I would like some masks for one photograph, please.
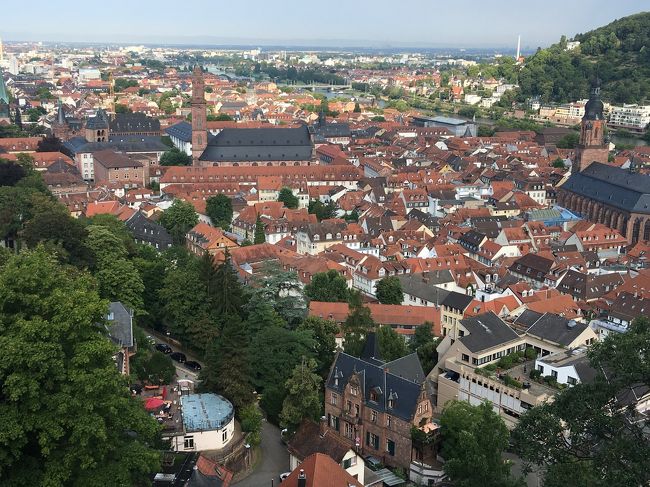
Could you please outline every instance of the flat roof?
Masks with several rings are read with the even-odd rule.
[[[204,393],[202,394],[193,394],[181,396],[181,407],[184,425],[187,432],[215,430],[220,429],[230,423],[234,415],[234,409],[232,403],[225,398],[219,395],[211,393]]]

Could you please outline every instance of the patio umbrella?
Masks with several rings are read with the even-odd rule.
[[[151,397],[146,400],[144,404],[146,410],[151,411],[153,411],[162,408],[162,406],[166,403],[162,400],[158,398]]]
[[[162,392],[162,399],[165,400],[167,399],[167,388],[168,387],[164,386]]]

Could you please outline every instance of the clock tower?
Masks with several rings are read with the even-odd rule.
[[[573,167],[573,172],[581,172],[594,162],[608,163],[609,149],[609,145],[605,138],[606,121],[604,120],[603,111],[604,105],[600,98],[600,84],[598,79],[592,87],[590,97],[585,106],[585,113],[581,122],[581,127],[580,140],[575,151],[575,159]]]

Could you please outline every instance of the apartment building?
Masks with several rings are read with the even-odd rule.
[[[635,131],[644,131],[650,122],[650,105],[641,106],[636,104],[625,104],[622,106],[611,106],[610,108],[608,125],[614,128],[618,128]]]

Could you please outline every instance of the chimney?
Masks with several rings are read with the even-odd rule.
[[[321,416],[320,421],[320,427],[319,429],[321,438],[325,436],[326,432],[327,420],[326,416]]]
[[[298,478],[297,487],[306,487],[306,477],[305,473],[303,469],[301,469]]]

